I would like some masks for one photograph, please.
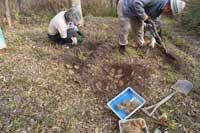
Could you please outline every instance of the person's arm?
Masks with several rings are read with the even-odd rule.
[[[61,42],[59,43],[64,44],[68,43],[76,45],[77,43],[77,39],[75,37],[69,38],[67,35],[67,31],[68,27],[61,27],[63,28],[58,28],[59,33],[61,38]]]
[[[58,30],[61,38],[60,43],[60,44],[71,43],[72,43],[72,40],[71,39],[67,37],[67,33],[65,29],[63,29],[59,28]]]
[[[136,13],[140,20],[141,20],[145,21],[149,19],[148,15],[146,14],[145,9],[146,6],[150,6],[156,3],[158,0],[137,0],[133,1],[135,3],[133,3],[135,11],[136,11]]]
[[[77,26],[74,25],[74,29],[79,36],[84,37],[84,34],[79,30]]]
[[[72,43],[72,39],[70,38],[61,38],[61,43],[60,41],[61,44]]]

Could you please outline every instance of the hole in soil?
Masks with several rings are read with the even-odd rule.
[[[103,100],[104,98],[105,102],[109,99],[115,96],[121,92],[123,90],[129,86],[134,87],[135,90],[140,92],[143,91],[142,88],[145,88],[145,83],[149,77],[148,69],[143,66],[139,64],[132,64],[134,65],[126,64],[105,64],[100,66],[94,66],[96,67],[100,67],[99,71],[92,73],[95,75],[92,75],[88,76],[88,73],[84,73],[89,77],[86,82],[91,86],[93,91],[96,96],[102,100]],[[87,77],[83,75],[81,75],[84,77]]]

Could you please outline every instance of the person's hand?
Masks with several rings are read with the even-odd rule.
[[[148,24],[146,23],[147,30],[148,29],[153,28],[153,25],[152,24]]]
[[[78,42],[76,37],[72,37],[71,40],[72,38],[72,45],[77,45]]]
[[[154,21],[149,18],[148,19],[144,21],[147,25],[151,27],[155,26],[155,25]]]

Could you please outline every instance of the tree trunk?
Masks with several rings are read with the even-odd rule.
[[[21,9],[21,0],[16,0],[16,2],[17,14],[19,14]]]
[[[110,5],[112,9],[114,7],[113,2],[113,0],[110,0]]]
[[[8,21],[8,25],[10,29],[12,26],[11,16],[9,6],[9,1],[7,0],[5,0],[5,7],[6,13],[5,13],[7,21]]]
[[[83,19],[82,10],[81,4],[81,0],[70,0],[70,6],[73,7],[77,8],[80,12],[81,14],[81,26],[83,26],[83,21],[84,23]]]

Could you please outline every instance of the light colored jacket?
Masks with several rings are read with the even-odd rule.
[[[66,21],[64,16],[65,12],[66,11],[62,11],[60,12],[55,16],[54,16],[50,22],[48,29],[48,34],[51,35],[55,35],[59,33],[61,38],[67,38],[67,31],[69,27],[69,25]]]
[[[169,0],[123,0],[123,12],[124,16],[129,17],[137,17],[141,20],[144,20],[145,16],[147,15],[153,19],[155,20],[158,16],[159,17],[162,12],[163,7],[165,6],[168,1]]]

